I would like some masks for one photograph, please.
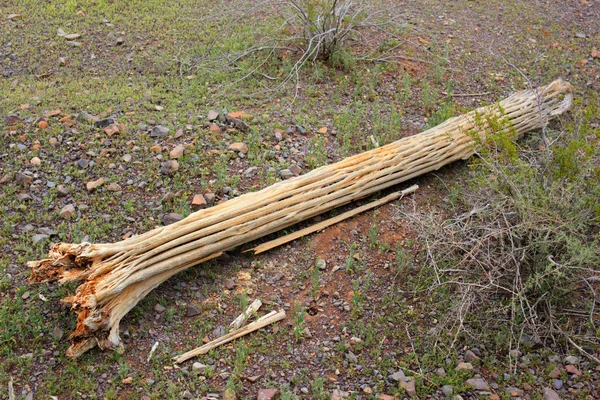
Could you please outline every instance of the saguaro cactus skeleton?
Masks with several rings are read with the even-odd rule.
[[[38,283],[57,280],[61,283],[81,281],[75,295],[64,299],[78,315],[77,327],[70,337],[71,345],[66,354],[74,358],[97,345],[103,349],[115,349],[120,346],[119,321],[149,292],[175,274],[241,245],[332,209],[439,168],[452,162],[473,156],[478,142],[473,135],[483,139],[490,129],[502,129],[517,136],[545,125],[548,120],[566,111],[572,103],[572,86],[558,79],[544,88],[519,92],[495,105],[480,108],[464,115],[452,118],[437,126],[421,133],[317,169],[301,176],[274,184],[260,191],[246,194],[211,208],[199,211],[178,222],[117,243],[105,244],[80,243],[76,244],[57,243],[51,248],[48,259],[28,262],[31,272],[30,282]]]

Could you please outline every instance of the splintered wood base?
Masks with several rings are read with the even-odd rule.
[[[58,243],[51,248],[48,259],[28,262],[32,283],[55,281],[62,283],[77,281],[82,282],[73,296],[64,299],[78,315],[77,326],[70,336],[71,346],[66,354],[74,358],[96,346],[105,349],[119,349],[121,345],[119,334],[119,321],[152,290],[177,273],[218,256],[226,251],[330,210],[439,168],[457,160],[469,158],[491,132],[504,131],[517,137],[528,131],[542,127],[551,119],[567,110],[572,102],[572,88],[568,83],[558,80],[543,88],[519,92],[495,105],[484,107],[454,118],[424,132],[314,170],[304,175],[277,183],[260,191],[246,194],[211,208],[198,211],[178,222],[117,243],[103,244],[74,244]]]

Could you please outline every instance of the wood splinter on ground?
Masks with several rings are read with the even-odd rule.
[[[245,311],[241,314],[230,324],[230,329],[235,330],[243,326],[252,315],[255,315],[258,310],[262,305],[261,299],[256,299],[251,303]]]
[[[211,350],[238,338],[286,318],[286,314],[284,310],[274,311],[274,310],[252,323],[218,338],[204,345],[180,355],[174,358],[175,363],[181,363],[196,356],[208,353]]]
[[[152,290],[174,275],[237,247],[349,203],[355,201],[473,155],[492,133],[503,132],[515,138],[531,130],[543,127],[553,118],[569,109],[572,102],[572,87],[560,79],[542,88],[519,92],[496,104],[474,110],[467,114],[451,118],[439,125],[421,133],[313,170],[303,175],[276,183],[259,191],[248,193],[218,205],[192,213],[183,220],[116,243],[93,244],[85,242],[78,244],[58,243],[51,247],[48,259],[28,262],[31,283],[57,281],[61,283],[82,282],[74,295],[63,299],[78,316],[76,329],[69,337],[71,345],[67,352],[69,357],[77,357],[95,346],[109,350],[121,349],[119,325],[122,318]]]

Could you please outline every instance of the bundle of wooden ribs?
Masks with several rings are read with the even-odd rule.
[[[528,131],[543,127],[551,119],[567,110],[572,103],[572,86],[558,79],[545,87],[519,92],[498,103],[452,118],[437,126],[418,134],[311,171],[303,175],[274,184],[259,191],[246,194],[210,208],[193,213],[183,220],[116,243],[99,244],[85,243],[76,244],[58,243],[51,248],[48,259],[29,262],[32,283],[55,281],[62,283],[77,281],[82,282],[73,296],[64,299],[78,315],[77,326],[70,336],[71,345],[67,352],[70,357],[76,357],[96,346],[107,350],[120,348],[119,323],[123,317],[152,290],[177,273],[216,257],[229,250],[302,221],[439,168],[457,160],[469,158],[492,132],[500,130],[517,137]]]

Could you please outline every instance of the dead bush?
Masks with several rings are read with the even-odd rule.
[[[451,341],[445,344],[453,345],[464,334],[483,341],[495,337],[512,349],[524,344],[556,347],[564,345],[572,346],[590,358],[598,359],[594,355],[600,342],[600,322],[598,290],[600,286],[600,205],[600,130],[593,127],[599,97],[584,115],[576,115],[573,121],[564,123],[558,131],[547,130],[545,141],[531,138],[524,148],[519,148],[504,136],[492,136],[488,146],[484,146],[479,158],[471,164],[469,178],[455,196],[453,212],[450,218],[432,214],[411,216],[412,221],[418,225],[427,256],[427,266],[424,272],[430,279],[430,290],[435,291],[443,287],[448,288],[451,305],[445,328],[453,333]],[[441,342],[447,339],[440,335]]]

